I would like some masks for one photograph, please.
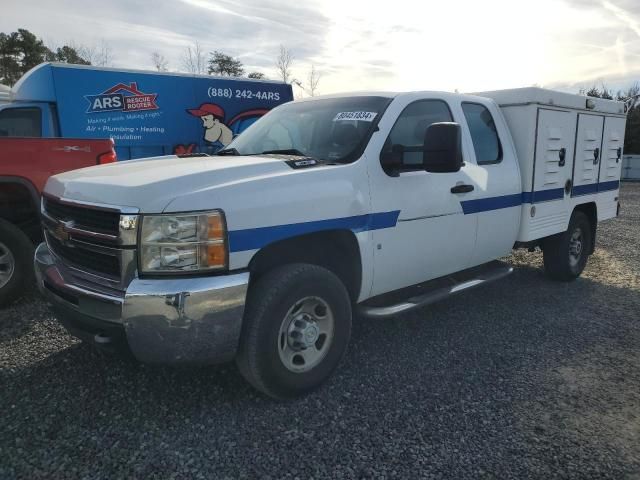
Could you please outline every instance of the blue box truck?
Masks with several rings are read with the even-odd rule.
[[[118,159],[122,160],[168,154],[213,153],[231,142],[232,138],[241,132],[272,108],[293,99],[291,85],[281,82],[201,75],[114,69],[56,63],[43,63],[26,73],[12,89],[10,103],[0,105],[0,136],[88,138],[112,138],[115,142]]]

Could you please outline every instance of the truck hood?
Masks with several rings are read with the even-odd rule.
[[[286,164],[283,157],[267,156],[209,156],[186,158],[180,158],[174,155],[121,162],[81,169],[52,176],[46,184],[45,192],[55,196],[79,201],[138,208],[144,213],[160,213],[174,199],[187,193],[193,193],[202,189],[242,182],[277,175],[295,174],[297,172]]]

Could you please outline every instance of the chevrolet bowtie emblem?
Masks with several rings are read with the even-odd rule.
[[[64,225],[62,224],[57,224],[55,228],[51,231],[52,235],[59,240],[59,241],[64,242],[68,241],[70,237],[69,233],[64,229]]]

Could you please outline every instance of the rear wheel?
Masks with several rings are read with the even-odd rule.
[[[0,306],[7,305],[23,294],[27,286],[32,282],[34,274],[33,269],[33,261],[34,247],[30,239],[16,226],[4,220],[0,220]]]
[[[351,331],[351,302],[345,286],[333,273],[321,267],[307,264],[293,264],[277,268],[261,277],[250,291],[244,319],[243,332],[236,362],[242,374],[254,387],[272,397],[281,398],[300,396],[317,388],[331,375],[346,351]]]
[[[571,281],[578,277],[585,268],[589,254],[592,250],[592,233],[590,221],[586,214],[580,211],[575,211],[572,216],[567,231],[553,236],[546,239],[543,246],[544,265],[546,274],[552,279],[562,281]]]

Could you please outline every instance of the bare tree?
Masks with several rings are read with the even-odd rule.
[[[70,46],[76,50],[80,56],[91,63],[95,65],[96,57],[96,46],[91,46],[80,44],[71,41]]]
[[[194,74],[207,74],[207,60],[205,55],[199,42],[195,41],[191,46],[187,46],[182,58],[182,67],[186,72]]]
[[[103,39],[102,39],[97,49],[97,57],[95,65],[105,67],[109,67],[113,65],[113,52],[111,46]]]
[[[151,59],[154,66],[158,72],[166,72],[168,69],[168,62],[165,56],[155,50],[151,55]]]
[[[312,97],[316,96],[319,82],[321,77],[321,73],[317,71],[314,64],[312,64],[308,75],[307,82],[307,93]]]
[[[92,65],[105,67],[112,66],[113,62],[113,55],[111,46],[103,39],[102,39],[99,44],[88,45],[78,44],[74,42],[70,42],[69,46],[75,49],[80,57],[81,57]]]
[[[629,87],[623,91],[619,90],[616,95],[616,99],[620,101],[624,101],[627,105],[628,109],[631,110],[635,109],[640,103],[640,83],[635,82]],[[629,124],[629,122],[626,123]]]
[[[613,99],[613,95],[609,88],[606,86],[604,82],[602,84],[601,98],[611,100]]]
[[[280,50],[275,65],[279,76],[283,82],[288,83],[292,83],[292,74],[291,70],[294,58],[290,50],[287,49],[284,45],[280,45]]]
[[[300,88],[306,95],[313,97],[318,93],[318,86],[321,76],[321,75],[316,69],[314,64],[312,64],[308,74],[306,84],[304,84],[300,81],[295,78],[290,82]]]

